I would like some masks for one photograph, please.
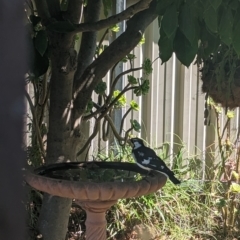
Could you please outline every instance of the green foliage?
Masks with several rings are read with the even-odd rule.
[[[139,80],[139,86],[135,89],[134,90],[135,95],[137,96],[146,95],[148,92],[150,87],[150,83],[148,79],[145,79],[141,78],[137,80]]]
[[[126,63],[126,62],[130,61],[130,62],[136,58],[137,57],[133,54],[129,53],[126,57],[122,59],[122,62]]]
[[[147,75],[151,74],[153,70],[152,65],[152,63],[150,59],[145,59],[142,65],[143,70],[146,75]]]
[[[240,41],[239,37],[240,21],[239,15],[240,9],[240,2],[236,0],[213,0],[197,0],[193,1],[187,0],[170,1],[162,0],[158,2],[157,11],[160,17],[160,34],[159,45],[160,57],[163,63],[167,61],[175,51],[177,58],[186,66],[188,67],[198,53],[198,48],[204,46],[205,55],[200,54],[200,58],[205,58],[216,51],[216,45],[223,44],[233,48],[234,52],[239,55],[240,51]]]
[[[86,113],[87,113],[91,112],[94,104],[93,103],[92,98],[88,103],[86,109]]]
[[[120,26],[119,28],[119,24],[118,26],[117,24],[113,26],[108,29],[112,31],[115,32],[119,32]]]
[[[139,105],[135,102],[137,101],[131,100],[130,105],[131,108],[136,111],[139,111]]]
[[[105,92],[107,88],[107,85],[105,81],[104,83],[102,79],[96,86],[94,90],[96,94],[103,95]]]
[[[132,75],[128,75],[127,78],[128,78],[128,82],[132,85],[136,85],[138,83],[137,79],[133,76]]]
[[[121,92],[119,90],[115,90],[113,94],[113,97],[112,101],[113,100],[116,98],[118,98],[117,102],[114,104],[114,107],[117,108],[121,108],[125,106],[126,104],[126,97],[123,95],[120,96]]]
[[[132,126],[132,127],[136,132],[140,132],[141,128],[141,126],[137,120],[135,120],[131,119],[130,122]]]

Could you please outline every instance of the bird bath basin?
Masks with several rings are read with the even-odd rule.
[[[118,199],[136,197],[155,192],[164,186],[167,180],[166,176],[158,172],[154,171],[149,172],[132,163],[108,162],[87,162],[83,163],[75,162],[69,162],[67,163],[59,163],[41,167],[37,169],[33,172],[25,171],[25,179],[28,184],[34,188],[52,195],[67,198],[75,199],[75,202],[81,206],[86,212],[87,218],[85,223],[86,227],[86,240],[106,240],[106,223],[105,214],[106,210],[116,203]]]

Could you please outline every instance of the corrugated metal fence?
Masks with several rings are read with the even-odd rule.
[[[178,152],[181,146],[185,146],[185,152],[184,156],[186,159],[193,155],[197,155],[197,159],[201,159],[203,168],[205,167],[205,159],[209,166],[213,160],[216,145],[215,116],[213,109],[210,114],[211,119],[209,127],[204,125],[204,116],[205,94],[202,93],[200,76],[196,65],[191,65],[189,68],[183,67],[174,55],[167,63],[161,65],[161,61],[158,57],[159,53],[158,44],[159,35],[158,28],[158,22],[156,21],[150,25],[145,34],[145,44],[137,46],[133,52],[136,56],[134,63],[134,67],[140,67],[145,58],[156,59],[153,64],[153,72],[150,77],[151,86],[148,95],[142,97],[136,98],[130,93],[126,94],[128,102],[133,98],[140,104],[140,112],[133,111],[128,117],[125,124],[125,129],[130,128],[130,119],[136,119],[141,123],[142,129],[140,134],[132,133],[144,139],[153,147],[158,147],[167,142],[169,145],[169,155],[171,160],[174,153]],[[236,142],[239,126],[239,113],[236,109],[236,115],[231,124],[231,141]],[[115,123],[119,124],[119,119],[126,109],[122,109],[117,115]],[[95,140],[91,150],[93,153],[100,138]],[[117,71],[121,71],[128,68],[128,64],[123,64]],[[142,71],[132,73],[136,77],[141,77]],[[108,149],[108,144],[102,143],[101,145],[102,149]],[[222,127],[225,119],[224,114],[221,115]],[[126,81],[126,75],[122,80],[124,85]]]

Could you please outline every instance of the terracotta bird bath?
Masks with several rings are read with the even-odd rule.
[[[40,167],[33,172],[25,171],[25,179],[28,184],[34,188],[52,195],[67,198],[75,199],[75,202],[81,206],[86,212],[87,218],[85,223],[86,227],[86,240],[106,240],[106,223],[105,214],[106,210],[116,203],[118,199],[136,197],[155,192],[164,186],[167,180],[166,176],[158,172],[153,171],[149,172],[139,167],[135,164],[130,163],[110,162],[88,162],[84,163],[74,162],[70,162],[66,163],[61,163]]]

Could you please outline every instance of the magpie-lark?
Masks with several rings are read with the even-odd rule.
[[[165,163],[161,158],[156,155],[155,151],[148,147],[144,146],[144,144],[142,140],[138,138],[131,138],[130,141],[131,141],[133,145],[132,154],[136,163],[142,168],[148,170],[155,170],[162,173],[163,174],[167,177],[175,184],[180,184],[181,182],[175,177],[173,172],[167,167]]]

